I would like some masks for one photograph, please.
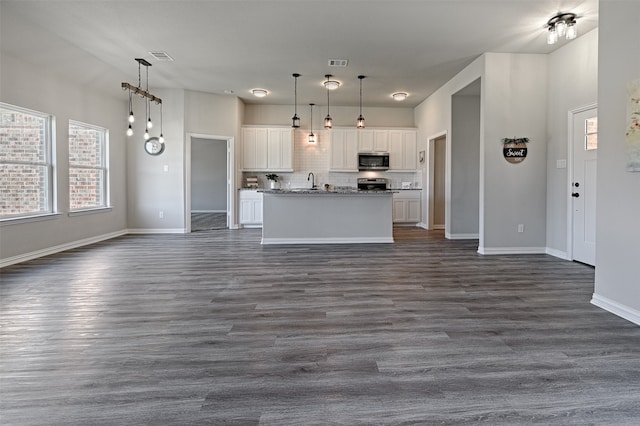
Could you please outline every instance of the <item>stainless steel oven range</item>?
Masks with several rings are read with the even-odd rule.
[[[388,179],[384,178],[357,178],[357,189],[361,191],[363,190],[372,191],[386,191],[388,188]]]

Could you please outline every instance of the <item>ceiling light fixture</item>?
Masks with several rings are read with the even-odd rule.
[[[264,89],[260,89],[256,88],[251,90],[252,94],[257,97],[260,98],[266,97],[268,95],[268,91]]]
[[[332,118],[330,115],[330,90],[332,90],[327,83],[329,83],[332,76],[328,74],[324,76],[328,79],[325,82],[325,86],[327,89],[327,114],[324,120],[324,129],[328,129],[332,128]],[[337,88],[340,85],[338,84],[339,85],[335,87]]]
[[[360,113],[358,118],[356,127],[359,129],[365,128],[365,120],[362,114],[362,80],[367,77],[363,75],[359,75],[358,78],[360,81],[360,103],[359,101],[360,109]]]
[[[297,80],[300,75],[301,74],[295,73],[291,75],[294,77],[294,115],[292,118],[292,128],[299,128],[300,126],[300,119],[297,114]]]
[[[558,14],[549,19],[546,25],[548,31],[547,36],[547,44],[552,45],[559,41],[559,37],[565,37],[568,41],[577,38],[577,15],[573,13],[558,13]]]
[[[313,132],[313,109],[314,103],[310,103],[310,123],[310,133],[308,137],[308,143],[311,144],[315,144],[316,142],[316,137],[314,133]]]
[[[334,90],[340,87],[341,83],[339,81],[335,80],[330,80],[331,76],[332,78],[333,76],[329,74],[324,76],[328,79],[327,80],[323,82],[324,87],[329,90]]]
[[[391,95],[393,99],[397,101],[401,101],[405,100],[408,96],[409,95],[405,92],[396,92]]]
[[[149,92],[149,81],[148,70],[151,65],[152,64],[142,58],[134,58],[138,63],[138,85],[134,86],[126,82],[122,82],[121,86],[123,90],[127,90],[129,95],[129,109],[128,122],[129,124],[126,132],[127,136],[131,136],[134,134],[132,125],[135,121],[135,117],[133,111],[133,94],[138,95],[144,99],[145,105],[145,115],[147,119],[145,134],[145,140],[149,138],[149,131],[153,126],[151,119],[151,102],[154,102],[162,107],[162,100]],[[146,89],[141,89],[141,66],[145,66],[146,70]],[[161,110],[161,122],[162,120],[162,108]]]

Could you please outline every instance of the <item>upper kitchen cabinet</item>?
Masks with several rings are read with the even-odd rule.
[[[414,172],[417,168],[417,132],[414,130],[389,130],[389,148],[390,166],[389,171]]]
[[[382,129],[358,129],[358,152],[389,152],[389,131]]]
[[[349,172],[358,172],[357,162],[358,130],[353,128],[347,128],[343,129],[337,128],[331,129],[330,158],[330,171]]]
[[[293,171],[293,140],[292,129],[288,127],[284,128],[272,127],[243,127],[242,132],[243,138],[242,142],[243,150],[243,170],[248,171],[276,171],[289,172]]]

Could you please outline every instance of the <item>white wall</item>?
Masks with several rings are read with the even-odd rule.
[[[451,185],[450,222],[447,233],[447,238],[478,238],[479,226],[479,194],[480,122],[480,95],[460,95],[454,94],[452,98],[452,117],[451,132],[449,139],[451,146]]]
[[[481,184],[485,188],[481,194],[481,222],[479,251],[483,253],[520,252],[545,252],[546,218],[546,115],[547,55],[487,53],[482,93],[483,113],[483,137],[481,149]],[[501,140],[507,137],[530,137],[527,157],[522,163],[512,164],[504,160]],[[524,233],[517,232],[518,224],[525,224]]]
[[[127,144],[127,167],[128,227],[131,232],[183,232],[184,222],[183,166],[184,162],[184,122],[185,100],[184,91],[175,89],[159,89],[151,88],[151,92],[163,100],[163,132],[165,139],[165,150],[161,155],[151,156],[144,152],[142,130],[136,131]],[[141,111],[134,110],[135,115],[144,116],[144,107]],[[154,127],[152,136],[160,131]],[[151,117],[158,125],[157,119],[153,116]]]
[[[594,302],[640,325],[640,268],[638,264],[640,257],[640,173],[625,172],[625,135],[627,119],[626,105],[627,97],[627,85],[631,80],[640,79],[640,55],[637,50],[640,37],[640,3],[636,0],[601,0],[599,12],[599,46],[598,89],[599,119],[599,138],[597,180],[597,241]]]
[[[79,241],[91,242],[122,233],[126,230],[126,169],[125,140],[127,99],[119,87],[119,74],[113,70],[108,70],[114,83],[111,91],[106,92],[93,86],[66,80],[65,76],[57,75],[46,68],[42,68],[7,54],[3,51],[0,63],[0,101],[54,115],[56,122],[56,164],[55,168],[57,195],[57,210],[60,214],[49,219],[25,223],[3,223],[0,227],[0,264],[8,264],[71,247]],[[71,119],[103,127],[109,129],[109,153],[110,161],[109,180],[112,210],[78,216],[69,216],[68,167],[68,126]],[[30,37],[28,26],[16,26],[11,37],[19,36]],[[2,25],[2,46],[11,41]],[[46,46],[50,39],[37,40]],[[96,60],[87,56],[86,61]]]
[[[547,120],[548,124],[547,159],[547,210],[546,214],[547,226],[546,240],[549,252],[562,258],[567,258],[567,211],[569,203],[568,168],[556,168],[557,160],[569,160],[568,143],[568,111],[597,102],[598,29],[596,29],[566,44],[549,55],[548,68],[549,77],[548,86]]]

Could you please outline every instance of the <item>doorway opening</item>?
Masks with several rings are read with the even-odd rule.
[[[428,153],[428,168],[429,172],[428,177],[427,224],[429,230],[441,229],[445,229],[446,223],[446,208],[445,204],[446,196],[446,165],[447,137],[446,132],[429,138],[427,147]]]
[[[233,138],[208,135],[189,134],[187,138],[185,153],[185,232],[190,232],[219,229],[233,228],[233,223],[235,199],[232,189],[234,180],[233,157]]]

